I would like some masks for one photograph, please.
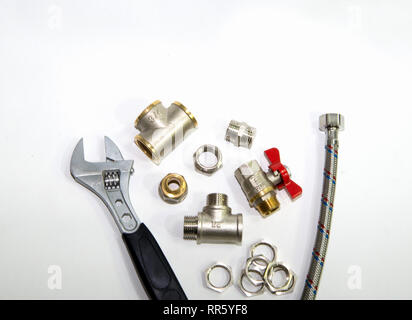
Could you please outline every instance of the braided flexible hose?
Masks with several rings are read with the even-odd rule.
[[[321,116],[320,125],[322,128],[322,116],[325,123],[323,129],[327,132],[327,136],[325,148],[325,162],[323,176],[323,187],[321,201],[320,215],[314,249],[312,253],[312,259],[309,271],[306,279],[302,296],[302,300],[315,300],[318,289],[321,276],[325,261],[330,233],[335,193],[337,170],[339,141],[338,143],[338,131],[343,128],[343,116],[335,114],[329,114]],[[335,118],[329,120],[327,116]]]

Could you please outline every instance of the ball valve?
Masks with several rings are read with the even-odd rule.
[[[266,157],[270,164],[268,172],[264,172],[257,161],[253,160],[243,164],[235,172],[235,176],[249,202],[250,206],[255,208],[263,217],[267,217],[276,211],[279,207],[279,203],[277,199],[275,189],[279,190],[285,188],[292,199],[295,199],[302,194],[302,188],[293,181],[291,179],[291,175],[289,169],[281,163],[279,151],[277,148],[271,148],[264,152]]]

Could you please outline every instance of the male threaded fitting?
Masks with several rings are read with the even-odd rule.
[[[207,203],[202,212],[199,213],[198,216],[184,216],[183,238],[186,240],[196,240],[198,244],[203,243],[229,243],[240,244],[242,240],[243,226],[243,219],[242,214],[232,214],[231,209],[228,205],[228,199],[227,195],[219,193],[212,193],[207,196]]]
[[[197,240],[198,224],[198,217],[196,216],[185,216],[184,219],[184,236],[183,236],[185,240]]]
[[[250,126],[244,122],[240,122],[233,120],[231,120],[227,129],[225,139],[226,141],[230,142],[236,146],[239,147],[251,148],[254,138],[256,134],[256,129]]]
[[[212,193],[207,196],[207,206],[227,206],[228,202],[228,198],[226,194],[216,193]]]

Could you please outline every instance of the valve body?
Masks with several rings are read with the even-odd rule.
[[[274,184],[269,180],[268,176],[261,168],[259,164],[255,159],[240,166],[235,172],[235,176],[243,191],[248,201],[250,206],[255,208],[263,217],[267,217],[276,211],[279,207],[279,203],[276,197]]]
[[[270,164],[268,172],[264,172],[257,161],[253,160],[243,164],[236,170],[234,174],[251,207],[254,207],[263,217],[267,217],[276,211],[280,206],[276,196],[275,189],[286,189],[291,198],[295,199],[302,194],[302,188],[293,181],[291,179],[291,174],[288,168],[280,162],[280,156],[278,148],[272,148],[265,151],[266,157]]]

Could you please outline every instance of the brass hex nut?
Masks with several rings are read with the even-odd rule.
[[[187,184],[185,178],[181,175],[174,173],[170,173],[164,177],[160,183],[159,188],[159,194],[162,199],[166,202],[172,204],[180,203],[182,201],[186,198],[188,191]],[[176,188],[172,188],[172,185],[176,185]]]

